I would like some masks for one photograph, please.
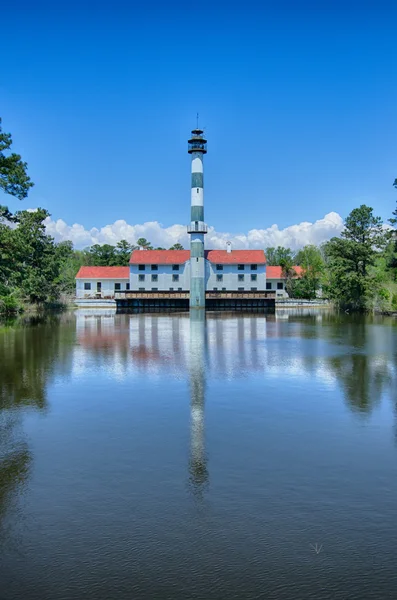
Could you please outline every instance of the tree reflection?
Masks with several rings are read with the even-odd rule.
[[[0,334],[0,409],[12,409],[29,406],[43,410],[46,406],[46,389],[49,377],[55,369],[64,369],[70,357],[70,350],[74,341],[75,330],[73,316],[66,315],[62,316],[53,316],[31,320],[27,323],[7,329]]]
[[[393,340],[395,335],[393,329],[383,322],[378,326],[379,321],[375,318],[367,317],[349,317],[338,318],[339,323],[328,329],[328,337],[339,345],[343,345],[343,352],[328,359],[329,366],[335,375],[343,390],[346,402],[352,411],[365,414],[369,414],[379,403],[383,394],[396,388],[396,373],[392,350]]]
[[[51,376],[57,370],[62,372],[69,363],[70,352],[74,339],[75,331],[73,315],[40,317],[22,321],[4,329],[0,335],[0,506],[0,524],[9,507],[13,505],[15,495],[28,478],[32,461],[32,456],[20,427],[22,412],[26,407],[42,411],[46,409],[46,390]]]

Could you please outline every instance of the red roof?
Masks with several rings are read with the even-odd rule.
[[[282,274],[282,267],[280,266],[268,266],[266,269],[266,278],[269,279],[282,279],[284,278]],[[300,266],[294,266],[293,268],[295,271],[297,276],[300,276],[302,273],[302,267]]]
[[[182,264],[189,260],[190,256],[190,250],[133,250],[130,260],[130,264]]]
[[[134,250],[131,256],[130,264],[182,264],[190,259],[190,250]],[[263,250],[235,250],[228,252],[225,250],[207,250],[204,257],[212,263],[221,264],[246,264],[250,263],[257,264],[265,264],[265,255]]]
[[[76,279],[129,279],[129,267],[119,266],[81,266],[76,276]]]
[[[225,250],[209,250],[205,252],[205,256],[211,263],[222,264],[265,264],[266,260],[264,250],[232,250],[230,253]]]

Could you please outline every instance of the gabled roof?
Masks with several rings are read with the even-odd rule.
[[[190,250],[134,250],[131,256],[130,264],[180,264],[184,263],[190,259]],[[266,260],[265,255],[263,250],[235,250],[228,252],[225,250],[207,250],[204,257],[212,263],[221,264],[265,264]]]
[[[266,260],[264,250],[232,250],[230,253],[225,250],[207,250],[204,257],[212,263],[221,264],[265,264]]]
[[[81,266],[76,276],[76,279],[129,279],[129,266]]]
[[[282,267],[280,266],[267,266],[266,271],[266,279],[283,279],[285,278],[282,273]],[[292,266],[296,273],[296,276],[299,277],[302,275],[302,267],[300,266]]]
[[[190,250],[133,250],[130,260],[130,264],[182,264],[189,260],[190,256]]]

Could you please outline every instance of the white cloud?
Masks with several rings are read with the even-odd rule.
[[[227,240],[231,242],[234,249],[254,248],[262,248],[281,245],[295,250],[307,244],[320,244],[334,236],[339,235],[343,228],[343,219],[338,213],[332,212],[313,223],[304,222],[281,229],[275,224],[265,229],[253,229],[245,233],[228,233],[218,232],[210,226],[206,240],[206,248],[225,249]],[[46,221],[47,232],[54,237],[57,242],[67,240],[71,240],[76,248],[81,248],[94,244],[115,244],[123,238],[134,244],[139,237],[145,237],[155,246],[161,246],[167,248],[178,242],[187,248],[189,241],[185,226],[177,224],[168,227],[164,227],[156,221],[133,225],[129,224],[124,220],[118,220],[99,229],[93,228],[88,230],[79,224],[68,225],[61,219],[54,221],[50,217]]]

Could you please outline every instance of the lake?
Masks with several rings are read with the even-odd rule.
[[[397,596],[397,320],[385,317],[357,317],[333,314],[328,310],[282,310],[270,315],[201,314],[149,315],[116,314],[111,311],[82,310],[0,330],[0,600],[145,600],[316,599],[383,600]]]

